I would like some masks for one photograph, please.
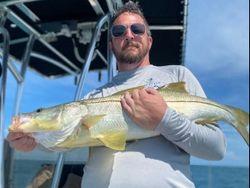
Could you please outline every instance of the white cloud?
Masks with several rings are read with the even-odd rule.
[[[220,0],[218,1],[190,1],[189,12],[187,50],[186,54],[187,64],[195,68],[199,68],[206,69],[206,71],[210,71],[227,68],[232,73],[237,73],[248,70],[249,66],[249,5],[249,1],[227,1],[225,4],[225,1]]]
[[[207,1],[191,0],[189,2],[188,29],[187,38],[186,61],[186,66],[192,70],[195,74],[203,86],[206,93],[210,99],[216,99],[218,102],[242,108],[247,111],[249,108],[249,1],[236,1],[214,0]],[[228,145],[225,157],[222,161],[214,162],[208,162],[196,159],[193,159],[194,163],[205,164],[210,163],[216,165],[230,165],[249,166],[249,149],[245,142],[236,130],[229,125],[222,125],[222,129],[226,136]]]

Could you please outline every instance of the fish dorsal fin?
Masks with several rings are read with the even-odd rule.
[[[185,93],[188,93],[185,87],[185,82],[181,81],[183,82],[179,82],[171,83],[162,88],[163,89],[172,90],[173,91]]]
[[[198,124],[205,126],[206,125],[213,125],[218,127],[218,121],[214,119],[204,119],[200,120],[196,120],[195,123]]]
[[[119,91],[113,94],[112,95],[112,96],[119,95],[124,95],[126,91],[127,92],[130,92],[136,89],[142,89],[146,87],[143,85],[141,86],[139,86],[127,89]]]

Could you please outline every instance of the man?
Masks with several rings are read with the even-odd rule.
[[[145,84],[148,88],[136,90],[126,93],[121,100],[121,104],[124,110],[131,119],[139,126],[143,128],[159,131],[160,135],[156,137],[129,142],[126,147],[125,151],[120,152],[104,147],[97,147],[91,148],[89,159],[85,166],[82,183],[82,187],[87,188],[115,188],[119,187],[140,188],[148,188],[195,187],[191,179],[190,166],[190,155],[210,160],[218,160],[223,157],[225,150],[225,139],[222,131],[218,128],[198,125],[192,122],[182,115],[169,108],[157,91],[153,89],[174,82],[182,81],[186,82],[186,89],[191,94],[206,97],[198,81],[189,70],[181,66],[169,66],[157,67],[150,64],[149,57],[149,52],[153,42],[147,22],[136,3],[128,2],[120,9],[115,14],[112,20],[110,47],[116,56],[119,73],[115,76],[111,82],[93,91],[85,97],[89,98],[107,96],[119,91],[129,88]],[[27,135],[20,133],[8,135],[8,139],[11,146],[19,150],[26,151],[32,150],[36,145],[35,140]]]

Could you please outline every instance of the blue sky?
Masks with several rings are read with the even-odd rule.
[[[239,107],[249,112],[249,16],[249,1],[245,0],[228,1],[226,0],[213,0],[207,1],[193,0],[189,0],[187,41],[185,65],[193,72],[201,83],[208,97],[221,103]],[[76,88],[73,77],[66,77],[53,80],[49,80],[40,76],[29,70],[26,79],[20,112],[25,112],[32,111],[41,107],[47,107],[73,100]],[[206,161],[195,158],[191,159],[193,164],[249,166],[249,148],[236,131],[228,125],[222,124],[222,129],[226,135],[228,144],[226,156],[222,161]],[[13,111],[14,100],[16,89],[16,82],[9,72],[7,83],[6,114],[6,128],[9,124]],[[99,82],[95,73],[91,73],[87,78],[86,88],[83,93],[84,94],[93,89],[105,83],[107,80],[105,76],[106,72],[102,70],[102,81]]]
[[[208,1],[190,0],[189,6],[188,25],[186,59],[186,66],[194,73],[201,83],[208,97],[221,103],[239,107],[249,112],[249,1],[239,0],[234,1],[216,0]],[[195,158],[192,163],[198,164],[229,165],[249,166],[249,149],[237,132],[233,128],[228,125],[220,125],[226,135],[228,144],[226,156],[222,161],[215,162],[199,160]]]

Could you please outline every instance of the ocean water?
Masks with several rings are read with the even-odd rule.
[[[197,188],[249,188],[249,168],[245,167],[231,167],[225,166],[227,167],[219,166],[206,166],[192,165],[191,168],[193,180]]]
[[[192,165],[191,168],[193,180],[197,188],[249,188],[249,168],[245,167],[233,167],[211,166],[206,166]],[[16,162],[14,166],[14,188],[25,188],[28,183],[31,182],[32,178],[37,172],[37,171],[41,169],[42,164],[41,162],[33,161],[19,160],[21,161]],[[76,172],[75,169],[73,173],[82,172],[82,167],[80,165]],[[62,179],[66,179],[67,175],[64,173]],[[69,172],[64,170],[67,174]]]

